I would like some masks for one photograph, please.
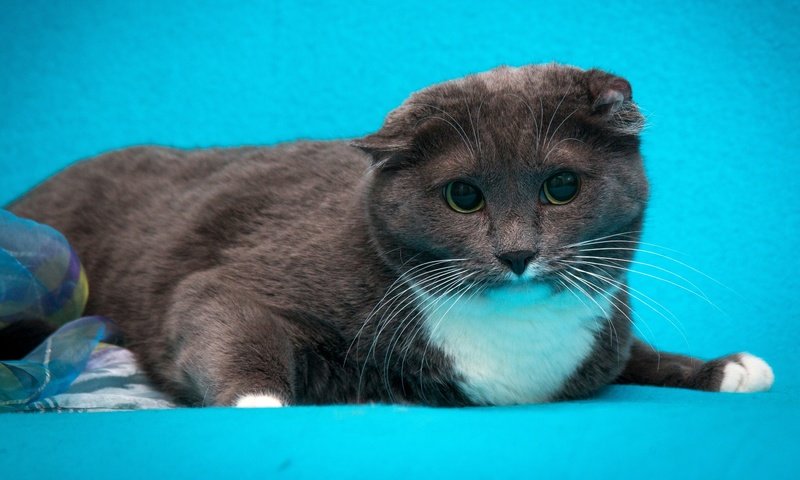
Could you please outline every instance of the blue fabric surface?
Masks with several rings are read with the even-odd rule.
[[[651,246],[648,250],[676,258],[726,284],[726,289],[694,270],[654,254],[642,253],[637,259],[675,271],[702,289],[717,307],[671,284],[643,275],[632,275],[633,286],[670,310],[679,321],[636,303],[643,335],[661,348],[710,357],[747,349],[773,365],[777,380],[772,392],[746,397],[618,386],[594,401],[519,408],[454,410],[379,408],[329,408],[250,412],[219,410],[0,417],[0,430],[8,437],[0,451],[0,470],[4,478],[43,478],[54,472],[75,478],[94,468],[123,477],[171,469],[182,474],[272,471],[311,477],[315,467],[372,478],[372,472],[424,473],[439,476],[546,476],[556,474],[635,477],[789,476],[790,455],[798,449],[800,307],[797,303],[800,218],[800,131],[796,114],[800,109],[800,7],[797,2],[672,2],[666,6],[634,1],[498,2],[373,2],[357,6],[328,2],[136,2],[3,1],[0,12],[0,205],[77,159],[131,144],[157,143],[184,147],[272,143],[299,138],[346,138],[377,130],[384,115],[417,88],[504,63],[513,65],[553,61],[611,70],[632,81],[634,96],[650,120],[642,143],[653,191],[644,240],[682,253]]]
[[[13,431],[13,444],[5,439],[0,461],[3,478],[23,479],[104,477],[117,479],[179,478],[365,478],[464,478],[651,479],[655,478],[684,479],[750,478],[796,479],[796,450],[784,443],[800,435],[795,401],[778,393],[765,396],[723,395],[651,388],[615,387],[604,398],[581,402],[518,407],[455,409],[383,407],[302,407],[276,410],[198,409],[85,414],[4,415],[0,420],[4,432]]]

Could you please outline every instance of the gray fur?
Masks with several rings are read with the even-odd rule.
[[[417,332],[419,312],[413,298],[393,304],[398,318],[412,319],[409,331],[382,317],[388,308],[381,300],[392,288],[403,274],[427,272],[425,262],[461,257],[475,284],[499,289],[508,270],[496,257],[506,252],[531,250],[553,270],[540,279],[558,289],[558,262],[581,251],[566,245],[598,237],[640,231],[649,191],[643,170],[638,134],[644,124],[625,80],[600,71],[545,64],[514,69],[505,67],[421,90],[392,112],[379,132],[353,142],[301,142],[270,147],[186,151],[156,147],[129,148],[81,162],[50,179],[10,206],[12,212],[52,225],[66,235],[84,262],[92,288],[87,313],[106,315],[120,324],[125,340],[156,385],[189,405],[232,404],[242,395],[268,392],[291,404],[394,401],[438,405],[468,405],[473,403],[460,389],[449,359]],[[625,381],[714,389],[720,379],[667,382],[647,366],[656,353],[635,346],[626,317],[617,311],[598,333],[595,347],[555,398],[581,398],[614,381],[626,367]],[[442,185],[458,177],[478,184],[486,196],[486,209],[469,216],[453,212],[441,198]],[[539,199],[542,181],[564,167],[582,174],[581,192],[573,202],[562,206],[544,205]],[[631,259],[630,251],[608,257],[622,267]],[[628,299],[621,290],[616,301],[628,311]],[[636,241],[639,233],[628,233],[614,238]]]

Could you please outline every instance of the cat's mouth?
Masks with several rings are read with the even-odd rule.
[[[553,281],[550,277],[550,272],[546,270],[527,270],[520,275],[512,273],[505,273],[501,275],[496,275],[489,279],[481,281],[487,288],[487,290],[494,290],[501,289],[509,291],[522,290],[528,290],[532,288],[543,287],[548,287],[552,285]]]
[[[488,268],[484,265],[464,265],[460,259],[430,261],[430,268],[420,275],[421,267],[410,267],[411,273],[404,274],[412,280],[416,288],[430,295],[469,295],[480,296],[491,295],[502,292],[509,294],[517,292],[529,296],[533,292],[541,292],[543,296],[559,293],[566,289],[563,270],[558,259],[548,258],[529,264],[520,274],[493,266]]]
[[[533,290],[548,290],[552,293],[557,293],[563,290],[563,280],[564,276],[563,269],[559,267],[558,262],[551,262],[544,261],[530,264],[520,275],[512,272],[505,272],[501,273],[493,272],[486,278],[482,279],[478,282],[484,286],[486,291],[496,291],[501,290],[507,292],[529,292]]]

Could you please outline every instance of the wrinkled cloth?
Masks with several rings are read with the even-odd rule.
[[[30,403],[64,392],[85,368],[99,342],[111,336],[113,329],[108,321],[102,317],[84,317],[63,326],[25,357],[21,360],[5,361],[0,362],[0,411],[23,409]]]
[[[121,347],[101,343],[93,352],[84,370],[64,393],[48,397],[26,405],[23,411],[104,411],[172,408],[176,406],[167,396],[159,392],[152,387],[130,351]]]

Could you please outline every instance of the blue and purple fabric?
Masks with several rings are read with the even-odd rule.
[[[0,210],[0,328],[21,320],[38,319],[62,325],[57,331],[22,360],[0,362],[0,410],[20,409],[33,402],[65,391],[83,369],[96,346],[111,333],[111,324],[102,317],[79,317],[84,309],[88,295],[88,286],[85,273],[76,254],[62,234],[52,228],[33,221],[20,218],[4,210]]]

